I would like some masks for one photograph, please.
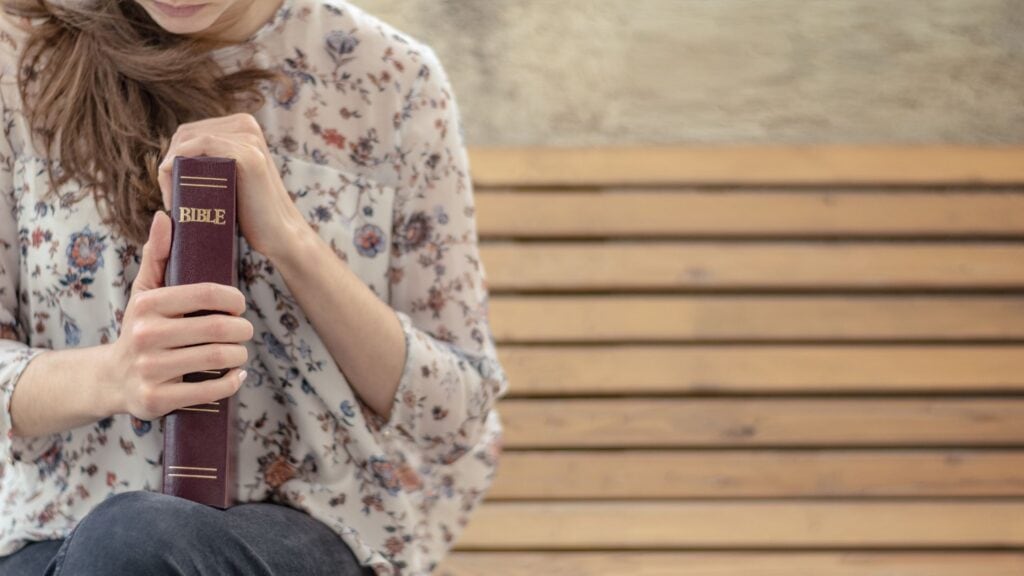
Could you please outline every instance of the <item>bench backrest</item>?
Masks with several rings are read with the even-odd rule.
[[[510,395],[498,405],[507,431],[502,465],[489,498],[467,529],[445,569],[454,574],[628,574],[739,573],[881,574],[1016,574],[1024,562],[1024,296],[1024,149],[941,147],[724,147],[615,150],[477,149],[472,154],[483,260],[488,278],[493,328],[511,381]],[[894,554],[842,553],[852,549],[888,549]],[[1015,552],[970,551],[1003,547]],[[963,550],[953,558],[937,551]]]

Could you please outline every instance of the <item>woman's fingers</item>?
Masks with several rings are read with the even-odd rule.
[[[173,158],[172,151],[183,142],[204,134],[246,133],[263,139],[263,130],[252,115],[243,113],[224,116],[204,119],[179,125],[171,139],[168,156]]]
[[[212,134],[205,133],[185,140],[173,139],[166,155],[158,168],[158,180],[162,193],[169,196],[172,186],[173,161],[176,156],[197,156],[202,155],[226,157],[240,160],[239,155],[244,151],[243,144],[224,137]]]
[[[162,189],[171,190],[171,178],[173,170],[173,161],[176,156],[195,156],[205,153],[210,156],[217,156],[232,157],[237,148],[226,146],[231,142],[208,142],[209,152],[201,150],[195,151],[196,147],[194,142],[196,138],[188,140],[182,141],[173,140],[166,155],[158,168],[158,180]],[[190,142],[194,143],[188,150],[183,150],[183,145]],[[210,135],[203,135],[204,140],[213,137]]]
[[[171,173],[173,169],[173,157],[178,156],[198,156],[204,154],[210,156],[233,158],[241,164],[243,169],[247,167],[265,167],[266,159],[263,152],[259,147],[233,135],[219,135],[206,133],[178,143],[169,153],[160,166],[159,171],[162,187],[165,181],[169,187]]]
[[[150,226],[149,237],[143,246],[140,268],[131,288],[132,295],[164,286],[166,264],[170,254],[171,234],[171,222],[167,213],[157,211],[154,215]]]
[[[259,152],[265,162],[270,160],[269,151],[263,136],[247,132],[234,132],[225,130],[223,131],[197,133],[192,137],[179,141],[169,152],[168,156],[173,162],[173,155],[192,156],[200,153],[210,155],[215,155],[205,150],[206,148],[222,150],[237,150],[246,151],[250,148]],[[203,144],[195,145],[197,140],[202,142],[207,136],[230,145],[237,145],[237,148],[221,147],[208,139]]]
[[[167,409],[167,412],[183,407],[207,403],[215,403],[236,393],[243,381],[239,377],[242,368],[233,368],[222,377],[198,382],[176,382],[166,383],[158,387],[155,393],[156,398],[154,402]],[[210,406],[210,409],[224,409],[214,406]]]
[[[157,355],[153,355],[143,359],[139,368],[141,375],[149,381],[166,381],[176,379],[187,373],[209,370],[218,370],[243,366],[248,358],[247,349],[241,344],[211,343],[166,350]]]
[[[188,317],[146,320],[135,331],[143,330],[143,335],[136,334],[137,339],[141,336],[142,346],[152,346],[166,349],[190,346],[207,343],[242,343],[251,339],[254,331],[252,323],[243,317],[217,313],[205,315]]]
[[[262,128],[251,114],[239,113],[226,116],[205,119],[193,122],[181,124],[172,136],[167,152],[158,169],[158,181],[164,200],[165,206],[170,209],[173,163],[175,156],[196,156],[202,154],[227,157],[243,160],[251,166],[260,161],[269,167],[272,163],[269,149]]]
[[[134,309],[137,314],[146,315],[153,313],[159,316],[171,318],[201,310],[208,310],[238,316],[244,312],[246,307],[245,297],[237,287],[213,282],[202,282],[173,286],[165,286],[139,293],[135,298]]]
[[[200,132],[214,132],[227,130],[231,132],[247,132],[255,134],[262,134],[262,128],[251,114],[243,113],[237,113],[224,116],[208,118],[182,124],[178,126],[174,136],[186,139]]]
[[[247,143],[253,144],[266,151],[266,140],[261,127],[252,115],[246,114],[234,114],[232,115],[206,119],[180,125],[172,136],[169,146],[167,155],[161,165],[173,163],[173,156],[182,155],[177,150],[183,143],[205,135],[240,137],[245,136]]]

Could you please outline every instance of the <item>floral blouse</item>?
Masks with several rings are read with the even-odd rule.
[[[238,392],[239,501],[270,501],[301,509],[335,530],[361,561],[381,574],[429,575],[459,536],[493,479],[501,449],[502,425],[494,405],[509,387],[488,325],[487,288],[479,253],[468,161],[451,86],[433,50],[341,0],[285,0],[279,11],[247,41],[212,53],[226,71],[248,64],[281,68],[289,81],[261,86],[268,99],[256,115],[287,188],[306,220],[362,280],[397,313],[407,339],[407,356],[389,421],[383,421],[353,391],[308,320],[310,314],[332,314],[329,309],[301,310],[270,261],[239,238],[239,282],[255,332],[247,344],[249,376]],[[29,140],[15,79],[17,49],[24,35],[5,19],[0,30],[0,92],[4,138],[0,139],[0,484],[0,556],[11,554],[31,541],[64,538],[95,505],[117,492],[162,489],[162,420],[144,421],[123,413],[53,435],[27,438],[11,435],[10,400],[20,374],[35,356],[47,350],[108,344],[117,338],[133,280],[138,272],[142,249],[101,222],[93,197],[43,200],[48,181],[43,157]]]

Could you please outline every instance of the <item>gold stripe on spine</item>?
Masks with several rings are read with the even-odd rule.
[[[227,182],[228,180],[227,178],[213,177],[189,176],[183,175],[179,177],[180,179],[203,180],[219,181],[223,182]]]
[[[205,467],[181,466],[169,466],[170,469],[194,470],[203,471],[213,472],[217,472],[218,470],[217,468]]]
[[[194,187],[201,187],[212,188],[225,189],[229,187],[222,185],[200,184],[196,184],[183,182],[179,182],[179,186]]]
[[[175,474],[171,473],[166,476],[173,477],[198,478],[201,479],[217,479],[217,476],[198,475],[186,474]]]
[[[212,413],[219,413],[219,410],[206,409],[196,408],[180,408],[177,410],[192,411]]]

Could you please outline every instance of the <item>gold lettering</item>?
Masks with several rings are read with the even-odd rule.
[[[225,216],[226,210],[222,208],[205,208],[187,207],[181,206],[179,209],[179,223],[194,222],[220,224],[226,224]]]

